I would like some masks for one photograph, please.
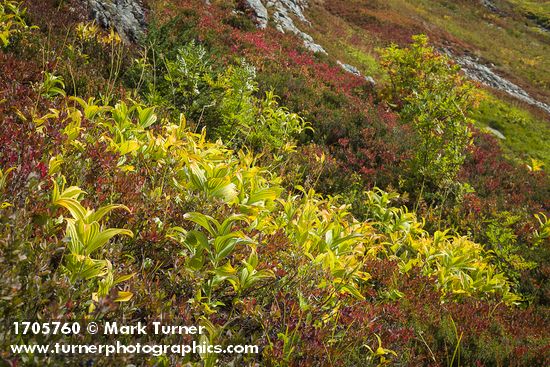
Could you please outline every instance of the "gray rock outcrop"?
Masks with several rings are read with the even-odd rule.
[[[475,59],[469,56],[460,56],[462,57],[453,56],[454,60],[461,66],[465,74],[470,78],[488,86],[505,92],[512,96],[529,104],[539,108],[550,114],[550,105],[536,100],[532,97],[523,89],[519,86],[498,75],[486,65],[480,63]]]
[[[491,11],[497,13],[499,12],[499,10],[493,1],[494,0],[481,0],[481,4]]]
[[[253,12],[254,19],[259,28],[266,28],[269,20],[273,20],[277,29],[283,33],[290,32],[296,35],[302,39],[306,48],[313,52],[327,53],[323,47],[316,43],[310,35],[300,30],[294,22],[293,17],[307,25],[311,25],[303,13],[308,4],[307,0],[244,0],[244,4]]]
[[[146,28],[145,13],[143,8],[138,0],[87,0],[87,2],[92,18],[96,20],[100,25],[106,28],[114,28],[125,42],[135,42],[142,36]]]
[[[291,14],[298,18],[302,22],[307,24],[311,24],[304,15],[303,11],[307,8],[308,4],[307,0],[267,0],[267,5],[273,8],[277,11],[286,14]]]
[[[346,71],[353,74],[358,76],[362,76],[361,72],[355,67],[351,65],[340,62],[338,59],[337,64],[341,67]]]
[[[283,33],[290,32],[300,37],[303,41],[306,48],[315,53],[317,52],[327,54],[324,48],[320,45],[314,42],[314,39],[308,34],[300,30],[296,25],[293,19],[294,18],[307,25],[312,25],[305,16],[304,12],[308,5],[308,0],[263,0],[244,0],[243,3],[247,8],[251,10],[255,22],[260,29],[265,29],[270,19],[274,22],[276,29]],[[373,86],[377,85],[375,81],[371,76],[363,76],[359,70],[354,66],[337,61],[337,62],[344,70],[357,76],[362,77]]]
[[[348,72],[357,76],[362,77],[370,84],[373,86],[377,85],[376,84],[375,79],[370,76],[363,76],[361,72],[355,67],[351,65],[342,62],[338,60],[337,63],[343,69]]]
[[[266,8],[260,0],[247,0],[245,2],[249,9],[253,12],[253,16],[259,29],[264,29],[267,27],[269,18],[268,12]]]

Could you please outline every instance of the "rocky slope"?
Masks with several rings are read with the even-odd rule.
[[[479,62],[470,56],[462,56],[458,57],[453,57],[462,68],[466,75],[472,79],[497,90],[503,91],[512,96],[529,104],[537,107],[550,114],[550,105],[535,99],[527,92],[522,88],[494,72],[490,67]]]
[[[302,26],[310,26],[311,22],[306,17],[304,13],[310,5],[308,0],[245,0],[244,2],[247,8],[251,10],[252,16],[258,27],[263,29],[267,27],[270,20],[272,20],[276,28],[282,32],[290,32],[297,35],[303,39],[305,47],[313,52],[319,52],[326,53],[325,49],[314,41],[313,37],[298,28],[293,18],[300,22]],[[550,115],[550,105],[537,100],[522,88],[503,77],[489,67],[469,56],[458,56],[454,58],[461,66],[468,77],[490,87],[504,92],[522,101],[539,108]],[[360,70],[354,66],[337,61],[344,70],[357,75],[361,75]],[[497,7],[494,2],[485,0],[481,3],[492,12],[496,12],[500,11]],[[374,79],[368,75],[367,80],[374,84]]]
[[[244,0],[243,5],[249,12],[259,29],[265,29],[271,21],[278,31],[284,33],[288,32],[296,35],[302,39],[305,47],[312,52],[327,54],[325,48],[316,42],[311,35],[302,30],[311,26],[311,22],[307,19],[305,13],[309,6],[308,0]],[[124,40],[128,42],[137,40],[142,36],[146,26],[144,9],[139,0],[87,0],[91,16],[102,26],[115,28]],[[454,58],[462,67],[468,77],[492,88],[503,91],[516,98],[531,105],[536,106],[550,115],[550,105],[537,100],[522,88],[503,77],[486,65],[469,56],[455,56]],[[348,72],[361,76],[360,70],[352,65],[337,61],[338,65]],[[483,5],[493,12],[499,11],[494,2],[490,1],[482,1]],[[371,84],[375,84],[374,79],[370,76],[365,76]]]
[[[255,0],[244,0],[245,7],[250,9],[259,28],[267,28],[269,20],[272,20],[279,31],[283,33],[288,32],[292,33],[302,38],[305,47],[313,52],[317,52],[326,53],[325,49],[314,41],[312,37],[298,28],[293,19],[293,17],[305,25],[311,24],[304,15],[304,11],[308,6],[308,0],[269,0],[265,1]]]

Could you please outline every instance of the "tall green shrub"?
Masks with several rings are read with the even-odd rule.
[[[412,126],[416,134],[415,152],[410,161],[410,187],[420,187],[420,197],[426,188],[430,188],[434,193],[451,187],[465,158],[465,149],[470,142],[469,119],[468,114],[475,104],[474,86],[465,80],[460,73],[460,67],[452,62],[450,58],[436,52],[434,48],[428,45],[428,38],[424,35],[413,36],[413,42],[408,48],[399,48],[393,45],[381,51],[382,64],[389,76],[389,84],[383,92],[387,101],[399,111],[402,122]]]

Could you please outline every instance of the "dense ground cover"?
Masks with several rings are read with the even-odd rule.
[[[548,363],[548,292],[549,184],[544,169],[505,156],[494,137],[473,129],[473,143],[456,156],[452,164],[440,163],[445,180],[428,176],[422,190],[410,182],[422,174],[413,163],[425,124],[442,118],[438,113],[428,115],[406,89],[417,80],[408,63],[387,65],[404,87],[395,90],[373,89],[365,80],[343,72],[330,57],[308,54],[293,37],[272,30],[258,31],[244,14],[232,13],[234,3],[220,1],[207,8],[202,1],[150,2],[150,29],[140,45],[124,46],[115,33],[99,28],[82,17],[79,1],[27,3],[28,13],[15,23],[0,54],[3,73],[0,79],[0,203],[0,296],[2,362],[11,365],[57,365],[61,356],[13,355],[3,345],[60,341],[61,337],[15,336],[9,327],[13,321],[42,319],[150,322],[161,319],[207,327],[200,341],[223,345],[243,343],[260,345],[259,355],[223,355],[86,357],[91,365],[230,365],[417,365],[542,366]],[[387,50],[387,61],[402,53],[413,63],[426,56],[441,72],[427,78],[451,89],[469,86],[425,43],[420,54],[398,49]],[[421,100],[445,110],[435,92]],[[190,338],[174,336],[162,339],[163,344],[189,342]],[[421,87],[433,92],[434,85],[420,80]],[[456,134],[437,142],[446,147]],[[91,337],[81,336],[79,343],[91,342]],[[110,341],[107,335],[93,342]],[[24,28],[23,21],[38,28]],[[77,355],[69,363],[82,362]],[[152,337],[142,342],[160,342]]]

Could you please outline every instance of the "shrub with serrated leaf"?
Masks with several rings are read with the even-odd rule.
[[[436,193],[440,190],[448,190],[454,183],[458,172],[465,159],[465,149],[470,143],[471,134],[468,125],[471,121],[467,116],[475,103],[474,86],[459,73],[460,67],[452,62],[446,55],[438,54],[433,47],[429,46],[427,37],[423,35],[413,36],[413,44],[408,48],[398,48],[395,44],[381,51],[382,65],[388,73],[390,82],[384,92],[386,99],[396,107],[404,124],[409,124],[415,132],[415,154],[410,163],[409,186],[412,191],[416,190],[416,182],[421,181],[418,197],[422,198],[425,193]]]

